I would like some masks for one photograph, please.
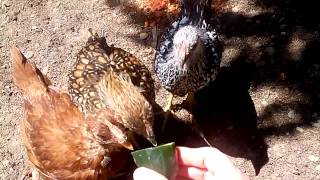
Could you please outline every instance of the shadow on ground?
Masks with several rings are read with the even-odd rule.
[[[221,68],[221,71],[216,80],[207,87],[198,92],[196,95],[197,104],[194,108],[194,117],[202,128],[206,137],[213,146],[219,149],[223,152],[231,156],[245,158],[251,160],[253,164],[257,174],[263,165],[268,162],[267,147],[266,143],[264,141],[263,136],[257,128],[257,116],[253,102],[248,92],[252,77],[253,65],[240,60],[228,67]],[[176,141],[178,143],[185,146],[194,147],[206,146],[205,142],[196,134],[193,132],[185,130],[185,132],[179,132],[182,126],[175,124],[174,126],[172,123],[168,130],[169,137],[173,137],[175,134],[179,134]]]

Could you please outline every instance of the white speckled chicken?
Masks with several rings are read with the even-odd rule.
[[[163,86],[174,95],[182,96],[194,92],[207,85],[211,81],[215,80],[220,64],[220,59],[218,51],[218,38],[215,30],[207,23],[207,15],[210,9],[208,0],[201,0],[197,1],[187,0],[180,0],[181,10],[180,14],[177,20],[171,24],[161,39],[156,53],[155,62],[155,71]]]
[[[173,22],[161,38],[156,52],[155,61],[155,70],[158,77],[165,89],[172,93],[169,98],[167,107],[164,109],[167,111],[171,110],[173,95],[182,96],[188,95],[187,101],[192,101],[193,97],[193,93],[207,85],[216,78],[220,65],[220,58],[218,37],[214,28],[208,24],[210,12],[211,0],[200,0],[196,1],[190,0],[180,0],[181,11],[176,21]]]

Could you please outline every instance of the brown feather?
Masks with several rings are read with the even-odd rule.
[[[90,114],[86,119],[73,103],[68,95],[64,93],[60,93],[47,86],[40,71],[38,71],[34,64],[26,60],[17,48],[12,48],[11,53],[13,65],[13,78],[15,83],[22,91],[24,96],[25,118],[21,124],[23,142],[27,150],[27,154],[30,162],[38,169],[45,178],[54,179],[104,179],[114,175],[122,166],[127,158],[126,153],[123,148],[114,138],[119,135],[110,131],[111,124],[110,121],[117,121],[113,112],[107,109],[102,109],[95,113]]]
[[[91,36],[88,41],[85,47],[81,49],[77,56],[77,60],[71,73],[69,80],[70,86],[69,91],[73,99],[81,111],[87,114],[97,109],[106,108],[112,109],[119,117],[119,123],[132,132],[139,134],[147,138],[152,144],[156,145],[153,129],[153,122],[154,120],[152,106],[155,102],[155,96],[153,80],[149,71],[138,59],[131,54],[119,48],[108,46],[104,37],[99,37],[95,34],[91,32]]]

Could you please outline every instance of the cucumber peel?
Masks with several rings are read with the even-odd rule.
[[[165,144],[155,147],[148,148],[131,152],[131,154],[133,157],[135,164],[139,167],[145,167],[153,170],[161,174],[170,179],[175,176],[176,169],[177,167],[176,160],[175,147],[175,143],[173,142],[171,143]]]

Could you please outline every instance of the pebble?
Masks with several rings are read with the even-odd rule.
[[[280,24],[280,29],[283,30],[288,26],[286,24],[282,24],[281,26]]]
[[[11,20],[12,19],[14,21],[16,21],[18,18],[18,16],[20,12],[20,10],[16,11],[12,14]]]
[[[262,45],[261,44],[260,42],[256,42],[254,45],[254,47],[258,48]]]
[[[2,162],[3,166],[6,167],[8,166],[10,161],[9,160],[5,160],[3,161]]]
[[[312,123],[312,126],[319,128],[320,128],[320,119],[316,120],[318,121]]]
[[[227,129],[227,130],[231,131],[235,128],[233,126],[229,126]]]
[[[275,48],[273,47],[267,47],[265,50],[265,51],[269,56],[273,56],[275,53]]]
[[[320,171],[320,165],[317,165],[315,169],[318,171]]]
[[[139,37],[141,40],[145,40],[148,36],[148,33],[142,32],[144,33],[140,33],[139,36]]]
[[[288,117],[292,119],[295,118],[295,111],[291,109],[290,109],[288,113]]]
[[[314,155],[310,155],[308,158],[309,160],[313,162],[317,162],[319,159],[320,158]]]
[[[318,117],[318,112],[317,114],[316,112],[312,114],[313,119],[314,118]]]
[[[251,23],[252,23],[252,21],[249,17],[247,20],[246,18],[246,22]]]
[[[301,133],[304,132],[303,128],[299,127],[295,127],[297,128],[295,129]]]
[[[24,53],[24,56],[27,58],[25,59],[29,59],[33,57],[33,52],[32,51],[28,51]]]
[[[286,35],[286,32],[282,31],[284,32],[279,33],[282,35]]]
[[[279,19],[279,22],[283,22],[285,19],[286,18],[282,17]]]
[[[11,1],[9,0],[5,0],[2,2],[2,6],[3,8],[6,7],[10,7],[11,5]]]
[[[32,30],[36,31],[37,32],[42,32],[43,31],[42,28],[40,28],[36,26],[32,26],[31,29]]]

